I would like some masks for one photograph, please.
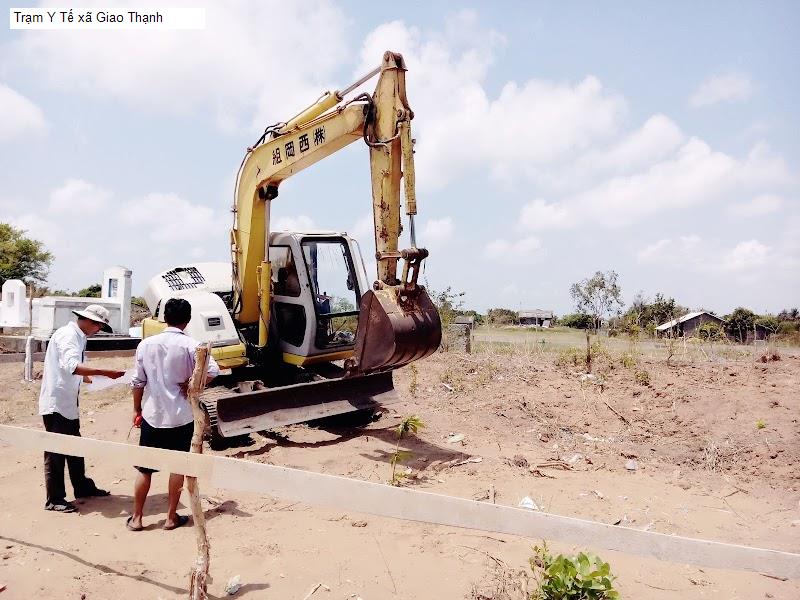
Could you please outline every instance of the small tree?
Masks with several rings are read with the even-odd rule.
[[[579,313],[565,315],[559,319],[558,323],[562,326],[580,329],[588,329],[593,327],[594,321],[593,317],[591,315]]]
[[[750,310],[743,307],[739,307],[725,318],[726,322],[725,327],[727,334],[742,344],[747,341],[748,332],[752,331],[758,316]]]
[[[780,327],[780,322],[776,316],[772,315],[765,315],[755,320],[755,325],[762,327],[768,331],[772,334],[776,333]]]
[[[456,310],[456,316],[464,316],[473,317],[475,326],[482,325],[484,321],[483,315],[478,312],[474,310],[470,309],[471,310]]]
[[[404,438],[417,433],[419,429],[425,428],[425,423],[418,417],[413,415],[404,419],[398,426],[396,430],[397,436],[397,442],[395,451],[391,456],[390,462],[392,467],[391,480],[391,485],[399,485],[405,475],[396,473],[396,466],[412,455],[409,451],[400,451],[400,443]]]
[[[800,310],[797,308],[790,309],[783,309],[777,316],[778,321],[800,321]]]
[[[102,288],[101,284],[97,283],[98,284],[93,284],[85,288],[79,290],[75,295],[79,297],[92,297],[99,298],[101,293]]]
[[[486,319],[488,324],[501,325],[514,324],[518,322],[518,313],[512,310],[503,308],[493,308],[488,310]]]
[[[46,281],[49,268],[53,258],[40,241],[27,237],[24,230],[16,228],[9,224],[0,222],[0,285],[11,279],[20,279],[27,283],[42,283]]]
[[[435,291],[428,288],[429,296],[439,312],[442,327],[446,327],[454,322],[455,318],[460,312],[463,305],[463,298],[466,292],[454,292],[449,285],[444,291],[440,292]]]
[[[615,271],[611,270],[604,273],[598,270],[592,277],[573,284],[569,290],[578,312],[592,315],[595,330],[599,329],[603,318],[612,314],[619,314],[624,304],[621,299],[621,289],[617,282],[618,276]]]
[[[623,317],[624,322],[621,326],[626,330],[631,330],[635,325],[641,330],[647,331],[649,325],[657,326],[674,319],[687,312],[686,308],[678,304],[675,299],[660,292],[656,293],[652,301],[639,292],[634,298],[629,309],[625,313]]]

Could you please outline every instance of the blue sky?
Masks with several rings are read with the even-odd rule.
[[[0,218],[25,228],[55,252],[50,285],[76,289],[98,280],[105,265],[122,264],[133,268],[135,293],[158,271],[187,261],[226,260],[233,180],[243,152],[266,125],[290,117],[326,89],[341,88],[377,64],[384,49],[402,51],[408,63],[409,100],[415,112],[419,242],[431,249],[425,274],[431,288],[465,291],[468,307],[551,308],[562,314],[571,310],[568,286],[598,270],[616,269],[627,303],[636,292],[669,294],[686,306],[726,312],[741,304],[763,313],[800,304],[800,67],[800,8],[792,2],[670,3],[377,3],[312,1],[301,3],[254,2],[209,2],[206,31],[106,32],[0,31]],[[368,248],[371,240],[368,154],[362,144],[356,144],[284,183],[273,207],[273,225],[341,229],[353,232]],[[113,5],[82,0],[75,6]]]

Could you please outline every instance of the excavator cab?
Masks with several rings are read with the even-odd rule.
[[[345,234],[332,232],[315,233],[295,232],[272,232],[270,238],[269,257],[271,266],[272,282],[271,312],[276,341],[284,363],[301,366],[350,358],[354,350],[359,320],[359,305],[362,296],[369,286],[357,242]]]
[[[439,347],[441,332],[438,313],[425,291],[416,281],[418,263],[427,255],[426,251],[404,251],[407,267],[403,276],[410,279],[395,286],[369,285],[357,241],[343,233],[272,232],[269,253],[272,277],[272,319],[283,362],[293,365],[306,366],[324,362],[346,360],[349,375],[367,374],[399,367],[430,354]]]

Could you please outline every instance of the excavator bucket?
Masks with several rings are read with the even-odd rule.
[[[359,324],[356,339],[353,361],[348,370],[351,375],[362,375],[396,368],[428,356],[437,350],[441,342],[441,324],[439,314],[423,287],[415,286],[412,292],[406,292],[404,286],[387,286],[377,290],[369,290],[362,296],[359,309]]]

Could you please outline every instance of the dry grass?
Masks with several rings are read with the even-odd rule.
[[[703,464],[705,469],[712,472],[716,471],[719,465],[719,448],[713,441],[709,441],[703,449]]]
[[[530,596],[529,588],[530,574],[524,570],[514,570],[495,558],[490,556],[494,563],[482,581],[473,585],[468,600],[527,600]]]

